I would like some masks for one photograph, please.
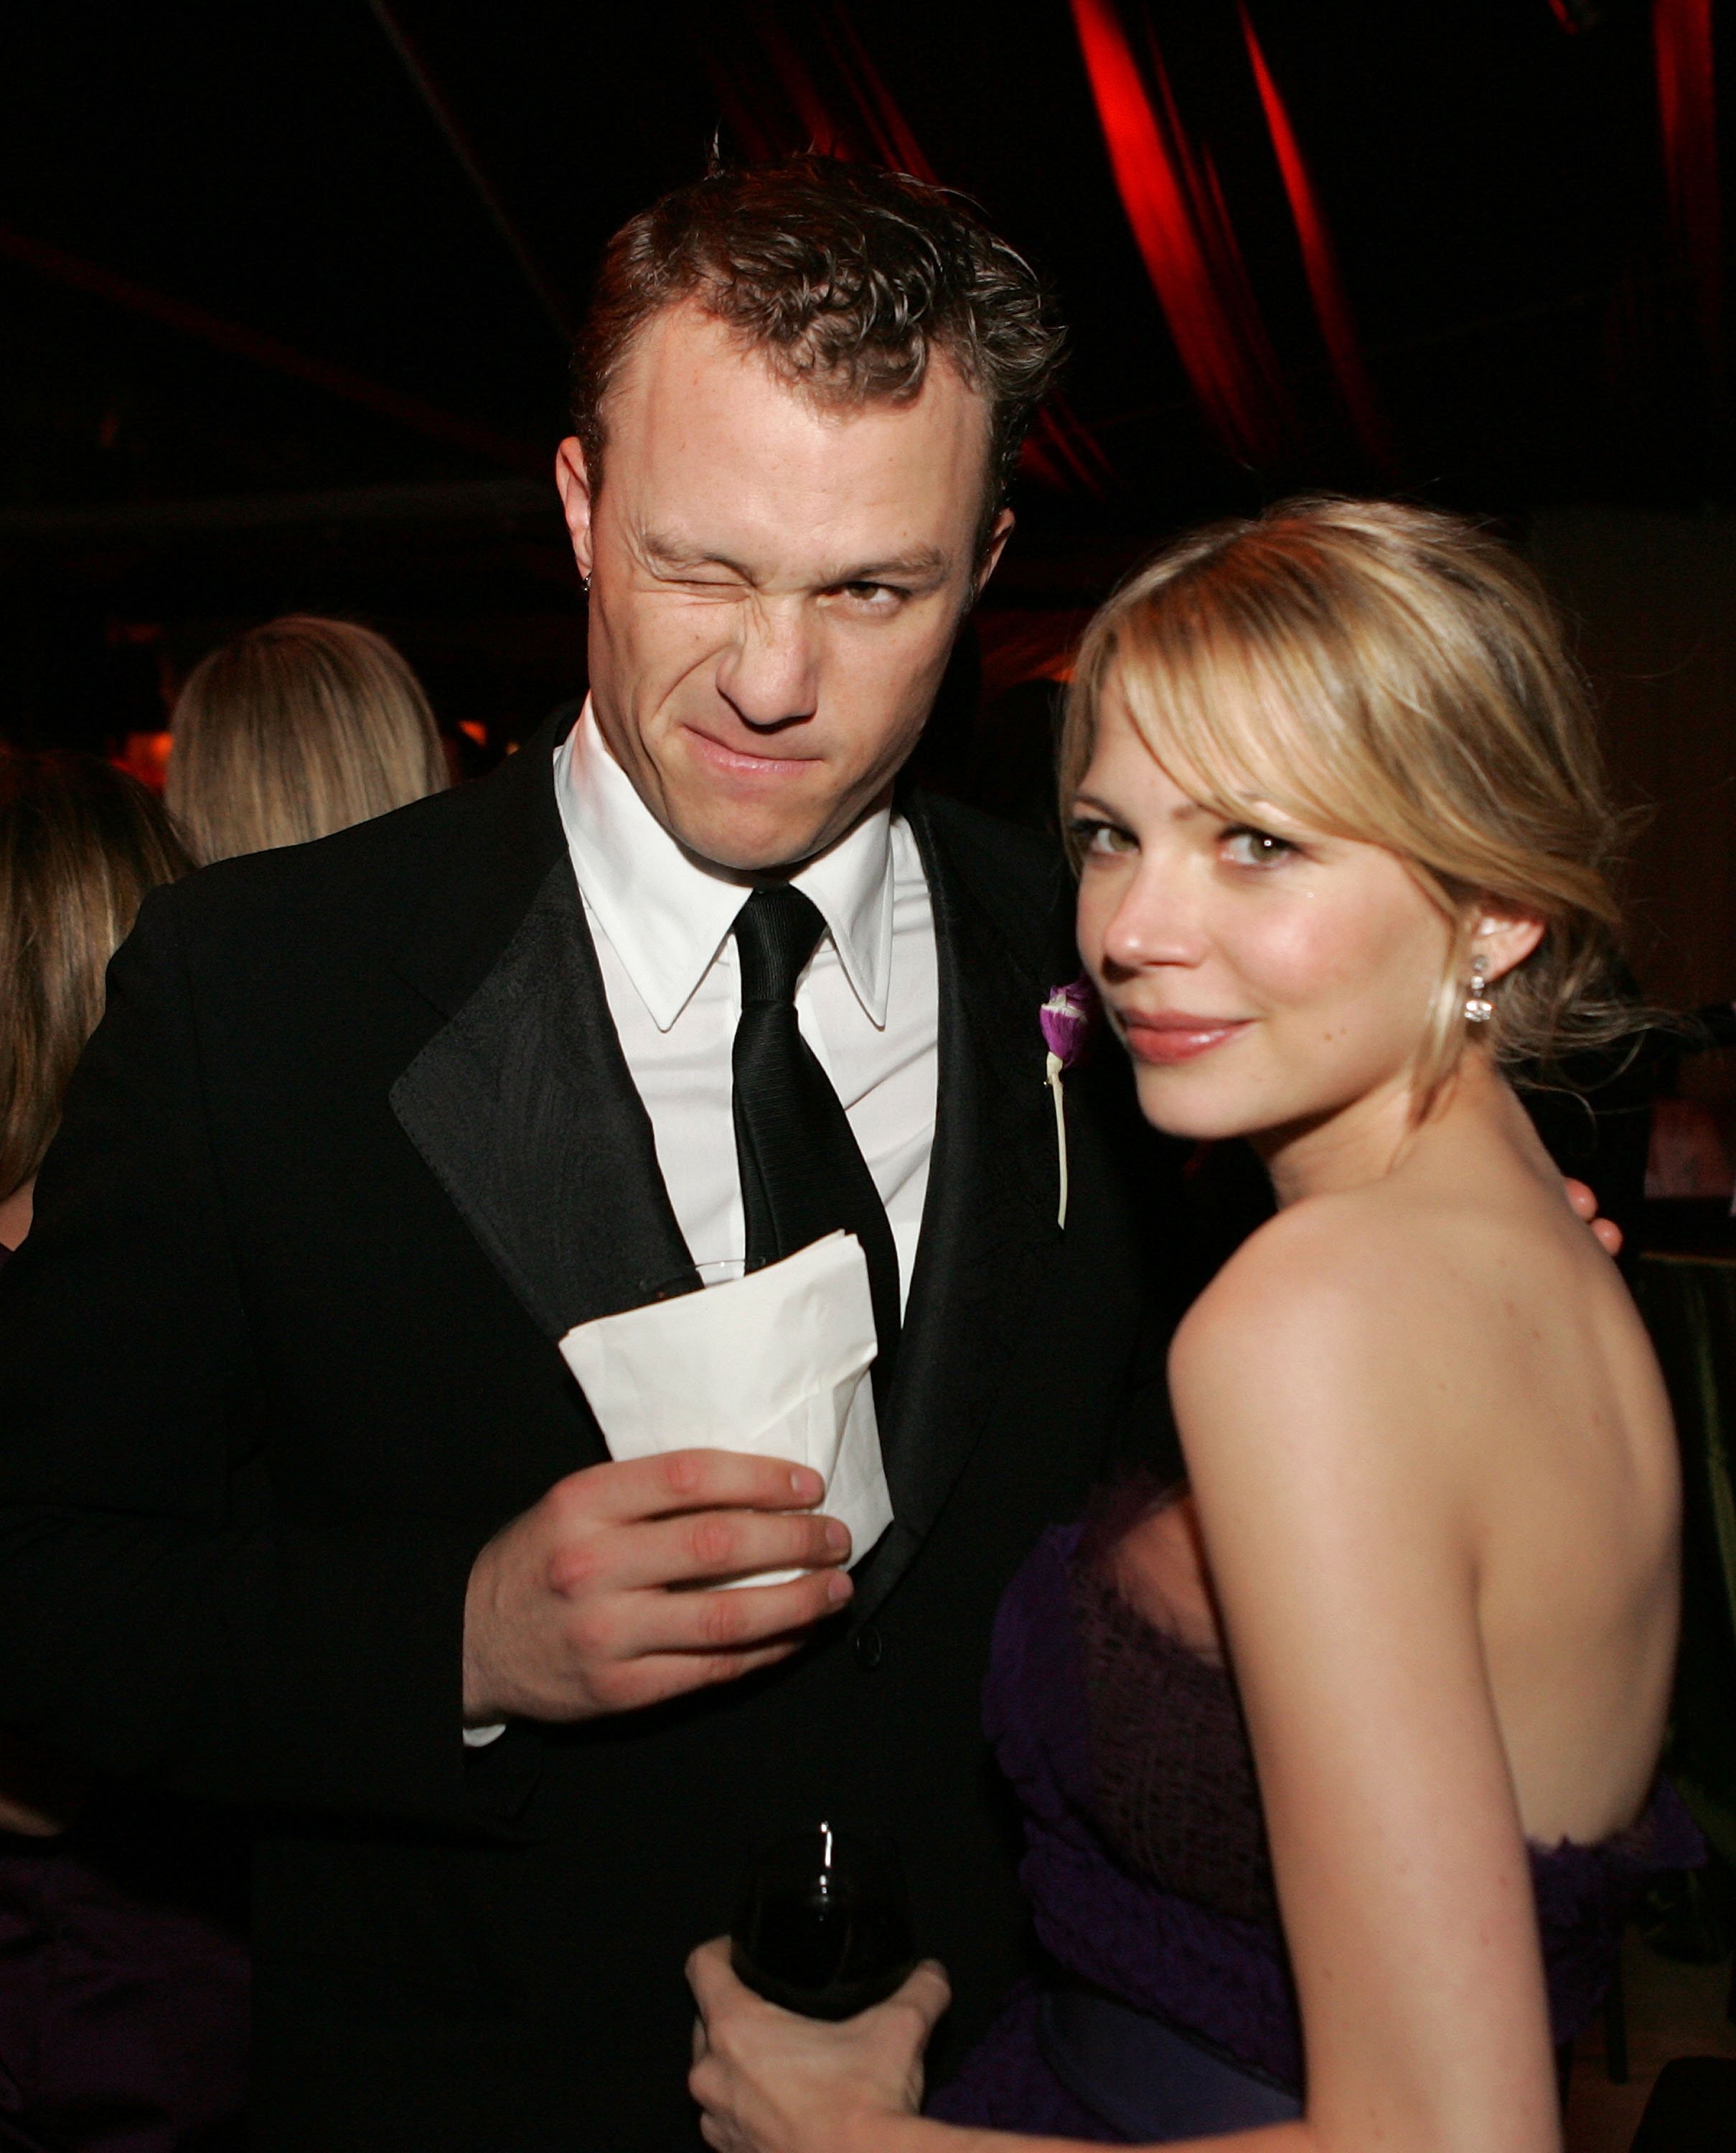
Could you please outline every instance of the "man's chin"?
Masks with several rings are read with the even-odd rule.
[[[710,867],[746,878],[771,875],[798,867],[832,842],[834,833],[827,822],[808,817],[787,819],[725,817],[677,813],[670,820],[671,834],[693,858]]]
[[[739,876],[759,877],[797,868],[837,841],[858,821],[873,802],[855,796],[840,798],[834,786],[793,781],[777,787],[777,797],[745,797],[725,786],[671,786],[663,792],[659,818],[683,847],[701,863]]]

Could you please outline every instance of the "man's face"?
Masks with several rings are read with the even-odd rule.
[[[838,838],[881,798],[915,743],[934,699],[959,621],[995,561],[1012,519],[1003,512],[985,561],[974,553],[989,444],[986,405],[945,362],[933,363],[914,402],[827,410],[781,382],[761,356],[695,306],[682,304],[655,316],[640,334],[608,398],[606,482],[593,496],[578,441],[563,443],[557,469],[580,572],[591,577],[589,650],[593,707],[608,747],[659,822],[700,858],[746,874],[800,863]]]

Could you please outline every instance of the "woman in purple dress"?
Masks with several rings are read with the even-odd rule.
[[[1613,988],[1612,839],[1590,715],[1547,600],[1513,554],[1459,521],[1397,506],[1319,500],[1194,535],[1163,554],[1112,598],[1087,634],[1071,698],[1061,778],[1080,876],[1080,945],[1151,1122],[1193,1140],[1248,1139],[1265,1163],[1279,1206],[1189,1312],[1169,1361],[1186,1485],[1112,1490],[1083,1524],[1046,1538],[1003,1603],[988,1694],[990,1729],[1026,1811],[1026,1880],[1050,1971],[1017,1995],[956,2080],[919,2115],[923,2043],[947,1998],[941,1970],[922,1968],[893,2001],[837,2028],[790,2017],[741,1988],[715,1944],[690,1967],[703,2016],[693,2080],[708,2143],[729,2153],[925,2153],[1212,2139],[1262,2153],[1554,2153],[1560,2140],[1555,2056],[1587,2019],[1613,1965],[1623,1899],[1646,1866],[1683,1859],[1686,1824],[1654,1782],[1675,1652],[1678,1494],[1670,1417],[1647,1337],[1614,1267],[1576,1219],[1503,1071],[1615,1037],[1632,1021]]]

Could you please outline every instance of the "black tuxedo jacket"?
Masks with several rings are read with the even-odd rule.
[[[1022,1934],[1006,1809],[980,1732],[978,1691],[996,1597],[1041,1527],[1077,1506],[1162,1329],[1142,1242],[1158,1209],[1116,1054],[1068,1079],[1071,1209],[1056,1227],[1056,1142],[1037,1011],[1075,965],[1061,863],[1042,843],[941,801],[909,802],[934,900],[941,994],[938,1126],[923,1231],[883,1440],[897,1523],[860,1568],[854,1605],[788,1665],[654,1712],[570,1728],[518,1724],[483,1751],[461,1743],[461,1614],[469,1566],[487,1536],[604,1447],[554,1342],[571,1325],[695,1283],[608,1013],[552,798],[548,734],[486,781],[314,845],[230,863],[153,897],[111,972],[108,1012],[82,1064],[38,1190],[36,1229],[0,1281],[0,1718],[115,1771],[246,1807],[256,1815],[257,2145],[284,2152],[659,2153],[698,2143],[684,2083],[689,2023],[683,1954],[727,1925],[746,1850],[784,1822],[859,1816],[901,1839],[922,1942],[949,1965],[959,1997],[939,2069],[980,2031],[1019,1962]]]

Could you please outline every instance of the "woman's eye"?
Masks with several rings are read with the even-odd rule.
[[[1264,830],[1245,827],[1226,831],[1220,841],[1234,865],[1261,868],[1274,865],[1295,854],[1296,848],[1293,844]]]
[[[1085,853],[1102,856],[1117,855],[1135,849],[1135,841],[1129,832],[1102,821],[1087,818],[1077,818],[1070,824],[1071,834],[1080,850]]]

